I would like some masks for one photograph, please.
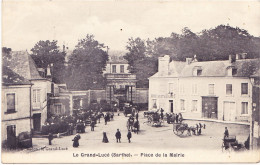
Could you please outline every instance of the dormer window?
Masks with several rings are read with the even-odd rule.
[[[196,66],[195,68],[194,66],[193,72],[193,76],[201,76],[202,74],[202,68],[200,66]]]
[[[227,72],[228,76],[235,76],[237,73],[237,69],[233,66],[231,66],[227,68]]]
[[[198,69],[197,72],[197,76],[200,76],[202,74],[202,70],[200,69]]]
[[[237,69],[236,68],[232,68],[232,76],[236,75],[237,73]]]

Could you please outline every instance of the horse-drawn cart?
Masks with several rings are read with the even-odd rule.
[[[230,136],[228,137],[224,137],[223,142],[221,148],[222,148],[222,152],[223,151],[227,150],[230,151],[234,150],[232,151],[237,151],[245,148],[243,144],[242,143],[238,143],[237,138],[236,140],[236,136]]]
[[[173,126],[173,130],[174,134],[178,136],[182,136],[186,130],[187,134],[191,135],[190,134],[190,129],[188,125],[189,124],[183,123],[174,123]]]
[[[160,119],[160,117],[159,113],[153,113],[147,117],[147,123],[152,126],[157,127],[158,127],[162,126],[163,122],[164,121]]]

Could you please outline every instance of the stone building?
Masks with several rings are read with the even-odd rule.
[[[163,57],[159,57],[159,61],[158,72],[149,78],[149,109],[153,109],[163,108],[167,112],[182,113],[184,118],[189,118],[198,119],[205,118],[229,121],[239,121],[246,122],[250,121],[252,113],[252,85],[249,76],[253,74],[257,70],[260,65],[259,59],[242,59],[238,54],[235,59],[230,56],[230,60],[218,61],[211,61],[199,62],[190,58],[186,58],[186,62],[170,61],[170,57],[166,55]]]
[[[50,94],[53,92],[51,91],[52,81],[50,71],[50,67],[48,67],[47,71],[46,71],[41,68],[37,68],[35,63],[32,58],[28,53],[27,51],[12,51],[10,54],[10,58],[3,61],[3,64],[13,71],[15,73],[23,77],[28,80],[29,80],[32,85],[30,98],[32,111],[31,112],[32,119],[31,123],[32,125],[32,129],[35,131],[40,131],[42,126],[45,122],[47,118],[48,96],[48,94]]]
[[[2,143],[2,147],[4,146],[10,148],[16,148],[18,140],[17,139],[20,133],[28,132],[31,135],[31,127],[32,129],[31,120],[31,90],[32,84],[30,81],[14,72],[11,69],[4,65],[2,68],[2,99],[1,104],[1,128],[2,132],[1,135]]]
[[[108,61],[106,66],[106,70],[103,72],[107,82],[106,87],[106,99],[109,103],[113,101],[118,103],[119,104],[126,102],[135,102],[136,100],[136,75],[130,73],[128,67],[129,67],[128,63],[123,57],[123,52],[110,52],[109,55],[109,61]]]

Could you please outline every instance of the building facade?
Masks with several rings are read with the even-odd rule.
[[[159,57],[159,64],[158,73],[157,73],[149,79],[149,109],[154,109],[163,108],[167,112],[182,113],[184,118],[189,118],[198,119],[205,118],[229,121],[236,121],[249,122],[252,114],[252,85],[249,77],[259,66],[259,59],[240,59],[237,54],[236,60],[230,56],[230,59],[225,61],[216,61],[198,62],[189,58],[184,62],[170,61],[169,56]]]
[[[32,85],[30,81],[19,75],[15,73],[10,69],[4,65],[2,72],[2,93],[1,116],[2,122],[1,127],[2,131],[1,135],[2,141],[2,146],[10,148],[17,148],[18,144],[18,138],[21,133],[26,133],[30,135],[32,126],[31,123],[31,87]]]
[[[107,84],[106,85],[106,100],[109,102],[116,102],[119,104],[126,102],[135,102],[136,100],[136,75],[130,73],[128,68],[129,66],[127,61],[123,58],[122,54],[119,53],[119,55],[114,55],[114,52],[110,52],[112,53],[109,53],[109,61],[108,61],[106,66],[106,70],[103,72],[106,79]]]
[[[35,63],[32,58],[28,53],[27,51],[12,51],[10,54],[10,58],[3,61],[4,65],[5,65],[14,72],[19,75],[30,81],[32,83],[30,101],[31,101],[32,115],[31,120],[32,125],[32,129],[35,131],[39,131],[41,130],[41,126],[46,122],[47,118],[48,98],[48,94],[52,93],[52,92],[51,88],[53,83],[51,77],[50,67],[48,67],[46,72],[41,68],[37,68]]]

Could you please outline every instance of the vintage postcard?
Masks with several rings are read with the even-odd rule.
[[[256,163],[260,161],[260,55],[260,2],[251,0],[217,1],[203,0],[199,1],[159,0],[151,1],[109,0],[2,0],[2,42],[1,137],[1,163],[122,163]]]

